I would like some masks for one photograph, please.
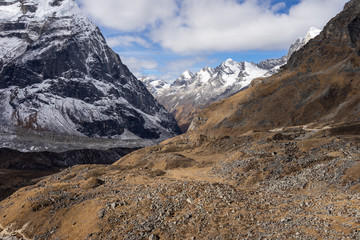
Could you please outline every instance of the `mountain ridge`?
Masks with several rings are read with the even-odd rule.
[[[321,32],[319,29],[312,27],[306,35],[297,39],[290,47],[287,55],[277,59],[269,59],[262,61],[258,64],[245,61],[237,62],[229,58],[218,66],[214,68],[208,67],[204,67],[198,73],[193,73],[187,70],[178,78],[170,84],[162,80],[154,80],[145,77],[141,78],[149,90],[158,100],[162,104],[166,107],[169,112],[173,113],[179,124],[183,132],[186,132],[195,114],[212,103],[232,95],[247,88],[253,80],[257,78],[270,76],[278,72],[281,66],[285,65],[291,55],[302,47]]]

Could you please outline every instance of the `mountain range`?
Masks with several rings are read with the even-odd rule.
[[[253,79],[264,77],[268,77],[278,72],[280,67],[284,65],[295,51],[297,51],[320,33],[319,29],[312,27],[305,37],[297,39],[290,47],[287,55],[277,59],[267,59],[257,64],[249,62],[239,62],[229,59],[214,68],[209,67],[205,67],[195,74],[189,71],[185,71],[181,76],[171,83],[168,83],[163,80],[154,80],[148,77],[139,78],[144,82],[148,89],[160,103],[164,105],[169,112],[173,113],[182,131],[185,133],[195,114],[212,103],[230,96],[240,91],[245,89],[249,86]]]

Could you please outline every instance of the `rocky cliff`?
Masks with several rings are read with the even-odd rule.
[[[98,28],[91,23],[73,0],[0,0],[0,114],[1,128],[12,133],[14,128],[19,129],[59,133],[67,135],[107,138],[126,139],[151,139],[159,141],[174,136],[180,132],[175,120],[152,96],[141,82],[137,80],[117,55],[110,49]]]

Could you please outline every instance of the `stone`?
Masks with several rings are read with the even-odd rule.
[[[105,216],[106,210],[105,209],[101,209],[98,213],[100,219],[101,219]]]
[[[161,238],[159,236],[155,234],[151,234],[148,239],[151,240],[158,240]]]

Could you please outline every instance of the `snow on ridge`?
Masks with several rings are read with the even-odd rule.
[[[11,59],[21,55],[22,54],[26,51],[26,48],[27,44],[25,40],[17,38],[18,37],[8,37],[4,38],[0,38],[0,59]]]
[[[182,77],[185,79],[189,79],[194,75],[188,70],[187,70],[181,74],[181,78]]]
[[[82,12],[77,4],[74,0],[63,0],[60,5],[55,4],[51,4],[54,2],[51,0],[30,0],[22,4],[18,1],[15,1],[13,4],[9,5],[0,6],[0,21],[17,21],[21,17],[26,16],[31,18],[35,21],[41,21],[49,17],[66,17],[75,16],[78,18],[87,18],[85,14]],[[26,11],[21,9],[22,6],[33,7],[31,11],[30,10]]]
[[[234,66],[235,64],[234,60],[230,58],[229,58],[224,62],[221,64],[224,66]]]
[[[153,79],[149,77],[142,77],[138,79],[142,82],[143,82],[148,89],[152,95],[157,96],[162,95],[164,91],[166,91],[171,88],[170,87],[171,85],[167,82],[161,79]]]
[[[211,99],[215,99],[227,92],[235,92],[248,86],[254,78],[263,77],[268,73],[268,70],[262,69],[255,63],[243,62],[237,62],[231,59],[228,59],[215,68],[207,67],[203,68],[197,73],[193,74],[186,70],[169,88],[168,84],[166,87],[158,89],[154,95],[156,97],[162,102],[162,98],[168,96],[173,96],[170,101],[174,107],[178,105],[177,101],[186,101],[186,99],[193,98],[196,104],[202,104]],[[153,84],[156,80],[148,80],[145,84],[152,93]],[[164,102],[162,103],[166,105],[168,103]]]
[[[16,121],[22,123],[29,123],[28,126],[32,129],[46,129],[49,131],[61,132],[65,134],[80,136],[86,136],[78,131],[78,126],[74,123],[74,119],[70,119],[69,114],[79,122],[85,121],[90,122],[112,120],[117,119],[119,116],[106,114],[108,106],[117,105],[123,105],[130,109],[139,113],[145,120],[144,127],[151,129],[158,128],[161,134],[160,139],[163,140],[173,136],[170,130],[161,126],[162,119],[160,114],[150,115],[132,106],[125,98],[121,97],[116,98],[109,96],[103,98],[93,103],[86,102],[82,100],[73,98],[59,96],[51,93],[47,89],[58,80],[51,79],[24,88],[12,87],[0,90],[0,99],[4,99],[3,111],[7,112],[6,116],[10,117],[3,122],[9,122]],[[86,81],[93,84],[99,90],[105,93],[114,86],[108,85],[103,82],[93,79],[81,79],[82,82]],[[125,127],[123,134],[112,138],[127,139],[141,139]],[[17,107],[15,111],[10,104],[12,101],[16,101]],[[62,81],[73,81],[77,79],[62,79]],[[10,116],[15,117],[15,119],[11,119]],[[32,121],[33,117],[37,121]],[[11,101],[10,97],[15,99]],[[132,115],[130,112],[128,116]]]
[[[203,84],[208,82],[212,76],[213,70],[209,67],[208,67],[201,69],[197,74],[196,72],[195,77],[200,84]]]
[[[32,41],[45,41],[57,37],[69,36],[77,34],[78,37],[85,38],[89,36],[92,32],[96,31],[96,27],[87,17],[79,7],[77,3],[73,0],[64,0],[57,4],[52,4],[55,0],[29,0],[24,3],[17,1],[10,5],[0,6],[0,22],[17,23],[25,23],[24,27],[3,31],[4,36],[0,38],[0,58],[3,62],[5,64],[25,53],[28,55],[26,59],[24,57],[23,61],[37,57],[35,56],[42,53],[31,52],[31,54],[26,53],[26,50],[30,42],[24,38],[15,37],[17,36],[12,33],[21,33],[28,34],[29,39]],[[50,23],[52,28],[59,28],[46,36],[39,36],[38,32],[31,30],[32,26],[43,23],[46,19],[56,17],[57,17],[57,20]],[[55,45],[60,45],[64,42],[58,41],[54,41],[49,46],[49,48]],[[27,8],[32,10],[23,10]],[[46,49],[42,49],[44,52]]]
[[[304,40],[304,44],[308,43],[309,41],[317,36],[321,33],[321,30],[315,27],[311,27],[307,34],[306,35]]]
[[[322,30],[319,29],[315,27],[311,27],[305,36],[306,37],[299,37],[296,41],[296,42],[291,45],[288,52],[287,59],[290,59],[291,55],[295,52],[299,50],[305,45],[312,39],[319,35]]]

